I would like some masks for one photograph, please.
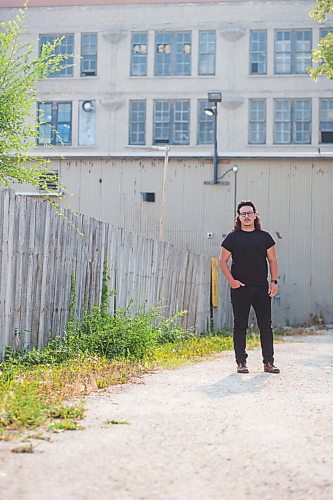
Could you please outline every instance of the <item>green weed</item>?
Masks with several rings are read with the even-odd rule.
[[[33,453],[34,451],[33,445],[30,442],[30,444],[18,446],[11,449],[13,450],[10,450],[14,453]]]
[[[80,430],[84,428],[77,423],[77,422],[72,419],[65,419],[63,420],[59,420],[61,421],[51,423],[48,427],[48,431],[49,430],[53,432],[60,432],[68,430],[74,431],[75,430]]]
[[[10,348],[6,349],[5,360],[0,366],[0,439],[7,439],[7,434],[2,430],[31,429],[44,425],[55,432],[66,430],[73,430],[79,428],[77,421],[84,417],[84,408],[82,403],[64,404],[74,398],[81,398],[91,392],[116,384],[123,384],[140,375],[157,367],[176,367],[206,358],[214,354],[233,347],[231,333],[224,330],[217,335],[196,336],[194,332],[183,327],[182,322],[185,312],[180,312],[169,319],[162,316],[163,308],[159,307],[146,311],[132,305],[111,315],[108,311],[107,302],[109,296],[104,286],[103,304],[84,314],[82,319],[75,318],[68,323],[66,335],[63,339],[53,338],[44,349],[34,349],[28,352],[16,352]],[[248,335],[248,347],[260,344],[257,335]],[[108,277],[105,269],[105,283]],[[113,421],[108,423],[126,423]]]
[[[111,424],[112,425],[130,425],[129,422],[125,421],[112,419],[113,420],[107,420],[103,423],[109,425]]]

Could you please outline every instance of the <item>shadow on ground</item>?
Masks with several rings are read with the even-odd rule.
[[[253,376],[246,374],[242,375],[234,373],[212,385],[199,387],[197,390],[206,394],[213,398],[219,398],[246,393],[256,393],[262,391],[265,387],[269,379],[272,375],[263,373]]]

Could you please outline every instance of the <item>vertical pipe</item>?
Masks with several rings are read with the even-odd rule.
[[[213,176],[213,180],[214,184],[218,184],[218,158],[217,137],[217,117],[218,113],[217,106],[217,102],[215,102],[214,117],[214,147],[213,168],[214,169]]]
[[[237,170],[235,171],[234,172],[235,176],[234,177],[234,217],[236,217],[237,203],[237,176],[238,170]]]
[[[164,218],[166,202],[167,180],[167,175],[168,163],[170,146],[166,146],[165,149],[165,153],[163,171],[163,179],[162,196],[160,214],[159,238],[159,240],[163,241],[164,231]]]

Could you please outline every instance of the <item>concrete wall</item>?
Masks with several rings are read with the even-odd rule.
[[[38,7],[27,9],[26,20],[29,40],[36,40],[39,34],[54,33],[74,33],[75,39],[74,53],[80,55],[80,33],[85,32],[96,32],[98,36],[98,72],[96,77],[80,78],[80,61],[77,57],[73,78],[54,78],[40,83],[40,98],[46,100],[69,100],[73,102],[73,145],[60,147],[63,155],[124,153],[128,140],[128,116],[130,99],[145,99],[147,103],[146,145],[152,145],[153,99],[170,99],[185,98],[191,101],[190,145],[175,147],[178,152],[211,153],[211,146],[197,145],[197,113],[198,99],[206,98],[208,89],[222,89],[224,101],[219,105],[218,142],[220,153],[245,152],[317,151],[319,139],[319,97],[333,97],[332,83],[323,78],[314,83],[307,74],[295,75],[274,75],[274,29],[313,29],[313,47],[318,43],[320,27],[331,26],[329,21],[320,25],[311,19],[308,13],[314,1],[233,1],[185,4],[181,3],[123,4],[80,6]],[[312,143],[308,145],[273,145],[273,99],[278,97],[303,98],[312,98]],[[188,30],[192,32],[192,76],[164,77],[154,77],[154,32],[163,31],[179,31]],[[248,98],[267,98],[267,145],[258,146],[248,145]],[[268,75],[249,75],[249,34],[251,29],[266,29],[268,34]],[[198,76],[198,38],[200,30],[216,30],[216,76]],[[79,102],[86,99],[96,100],[96,147],[79,146],[78,133]],[[148,75],[144,77],[130,77],[131,31],[148,31]],[[1,18],[12,18],[16,9],[1,9]],[[331,146],[321,145],[322,150],[332,150]]]

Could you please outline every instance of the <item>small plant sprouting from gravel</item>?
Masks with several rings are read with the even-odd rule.
[[[104,421],[104,424],[109,425],[130,425],[129,422],[121,420],[111,419],[112,420],[108,419],[109,420]]]

